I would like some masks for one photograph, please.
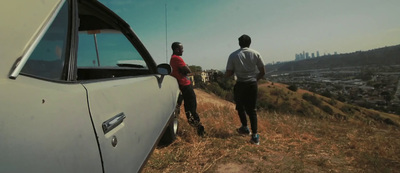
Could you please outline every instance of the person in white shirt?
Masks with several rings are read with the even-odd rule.
[[[234,87],[234,98],[236,105],[236,109],[238,113],[242,126],[236,130],[241,134],[245,134],[249,135],[250,131],[247,125],[247,118],[246,113],[249,117],[251,128],[252,133],[250,142],[254,144],[259,145],[259,135],[257,131],[258,126],[257,121],[256,105],[258,88],[257,81],[263,78],[265,74],[265,70],[264,63],[260,54],[255,50],[249,48],[251,43],[251,38],[247,35],[243,35],[238,38],[240,48],[232,53],[230,55],[227,63],[225,77],[230,77],[235,74],[237,78],[236,83]]]

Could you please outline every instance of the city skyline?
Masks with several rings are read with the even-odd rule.
[[[99,0],[127,21],[143,42],[157,63],[163,63],[168,62],[171,54],[170,44],[175,41],[181,41],[184,46],[183,58],[187,64],[200,66],[204,69],[211,69],[224,70],[229,54],[239,48],[237,38],[243,34],[249,34],[252,39],[251,47],[260,52],[265,63],[294,60],[295,55],[305,50],[309,52],[319,51],[321,55],[325,53],[349,53],[359,51],[365,51],[377,48],[396,45],[400,44],[400,25],[398,21],[400,1],[394,0],[379,1],[375,0],[357,0],[349,1],[345,0],[327,1],[314,0],[294,1],[284,0],[280,1],[264,0],[254,0],[246,1],[232,0],[228,1],[218,0],[187,1],[179,0],[154,1],[150,0],[127,0],[115,1]]]

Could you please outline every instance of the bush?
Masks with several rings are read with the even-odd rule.
[[[316,115],[317,114],[312,105],[306,102],[301,102],[301,108],[297,110],[297,112],[300,116],[301,115],[308,117],[312,117]]]
[[[269,93],[274,96],[276,96],[281,97],[285,95],[284,91],[282,89],[274,88],[276,89],[271,89]]]
[[[289,103],[291,102],[285,101],[279,106],[279,110],[280,112],[289,113],[295,113],[293,109],[291,104]]]
[[[204,89],[208,92],[210,92],[222,98],[223,99],[233,102],[233,90],[226,90],[222,88],[221,87],[218,82],[211,82],[211,83],[205,86],[204,85]]]
[[[333,108],[328,107],[330,106],[325,105],[321,107],[322,110],[327,113],[331,115],[334,113],[332,109]]]
[[[311,95],[307,93],[306,93],[304,94],[303,94],[302,98],[307,101],[318,107],[321,105],[322,101],[315,96],[313,95]]]
[[[276,106],[272,103],[272,99],[269,95],[268,89],[264,88],[259,88],[258,92],[258,96],[257,105],[256,104],[257,109],[275,110],[276,110]]]
[[[299,88],[295,85],[291,85],[287,87],[289,90],[296,92],[298,89]]]
[[[356,111],[353,106],[345,105],[341,107],[340,110],[345,113],[352,114],[354,114]]]
[[[321,95],[329,98],[332,98],[332,93],[328,90],[326,89],[325,91],[321,93]]]
[[[338,102],[334,99],[332,98],[328,101],[326,101],[327,103],[333,106],[335,106],[337,103]]]

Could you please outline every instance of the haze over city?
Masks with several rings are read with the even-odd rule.
[[[171,51],[170,46],[173,41],[180,41],[184,46],[183,57],[187,64],[200,66],[204,69],[211,69],[224,70],[229,54],[239,48],[237,38],[243,34],[249,34],[252,38],[251,48],[255,49],[260,52],[266,64],[294,60],[296,55],[304,51],[312,53],[319,51],[319,55],[362,51],[400,44],[400,23],[398,22],[400,1],[396,0],[386,0],[382,1],[374,0],[305,0],[299,1],[283,0],[279,1],[265,0],[251,0],[247,1],[233,0],[204,0],[200,1],[168,0],[159,1],[153,0],[123,0],[119,1],[99,0],[127,21],[143,42],[157,63],[169,62]]]

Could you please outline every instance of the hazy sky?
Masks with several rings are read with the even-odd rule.
[[[321,55],[326,54],[355,52],[360,50],[364,51],[376,48],[400,44],[400,0],[245,0],[114,0],[99,0],[128,22],[147,48],[157,63],[168,62],[172,52],[170,46],[173,41],[180,41],[184,47],[183,58],[187,64],[200,66],[204,69],[213,69],[224,70],[229,54],[239,48],[237,37],[243,34],[247,34],[253,39],[250,47],[260,52],[265,63],[294,60],[295,55],[304,51],[311,53],[319,51]],[[167,30],[165,20],[167,15]]]

